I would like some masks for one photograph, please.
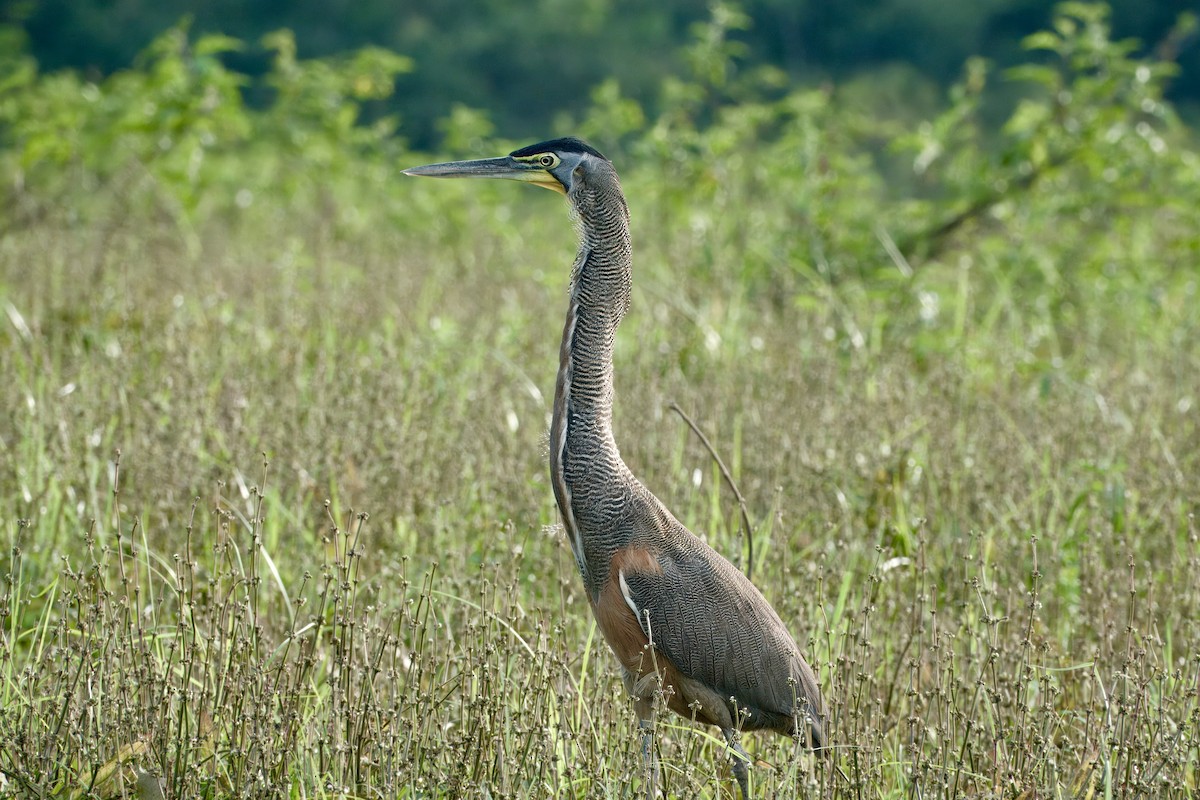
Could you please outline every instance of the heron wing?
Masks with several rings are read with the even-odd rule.
[[[685,529],[672,517],[669,522],[678,527],[655,554],[660,570],[629,570],[620,576],[627,603],[636,608],[643,631],[681,674],[709,689],[729,705],[730,713],[750,714],[745,727],[785,728],[796,712],[813,717],[818,732],[823,709],[816,677],[775,611],[748,579],[725,559]]]

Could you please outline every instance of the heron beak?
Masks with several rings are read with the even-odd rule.
[[[562,185],[551,173],[539,166],[515,160],[510,155],[496,158],[439,163],[409,168],[402,171],[405,175],[444,178],[494,178],[515,180],[530,183],[565,194],[566,190]]]

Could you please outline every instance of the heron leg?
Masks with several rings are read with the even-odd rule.
[[[659,780],[659,763],[654,740],[654,723],[652,719],[639,720],[639,727],[642,732],[642,749],[646,772],[646,800],[656,800]]]
[[[723,728],[722,732],[731,751],[732,769],[740,788],[742,800],[750,800],[751,795],[749,779],[750,757],[746,750],[740,744],[737,731],[732,728]]]
[[[657,797],[660,774],[660,767],[656,750],[654,733],[657,707],[656,699],[661,686],[658,674],[653,672],[635,680],[632,675],[627,675],[626,679],[634,699],[635,711],[639,719],[638,726],[641,733],[642,752],[646,773],[645,783],[647,800],[653,800]]]

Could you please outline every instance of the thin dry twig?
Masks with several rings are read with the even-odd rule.
[[[741,520],[747,543],[747,562],[745,572],[747,579],[751,578],[754,554],[752,531],[748,515],[745,499],[734,481],[730,472],[706,436],[691,418],[681,408],[675,401],[670,401],[668,408],[678,414],[697,436],[715,461],[725,481],[736,497],[739,508]]]

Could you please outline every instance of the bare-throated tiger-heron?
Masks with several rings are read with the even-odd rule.
[[[404,170],[407,175],[449,178],[506,178],[535,184],[565,194],[576,218],[581,241],[572,269],[550,432],[550,473],[557,505],[597,624],[618,660],[642,727],[648,797],[657,792],[658,764],[650,733],[657,697],[679,715],[719,727],[733,752],[733,768],[744,800],[750,798],[749,758],[739,742],[738,731],[767,730],[802,737],[813,750],[828,752],[824,707],[817,679],[778,614],[744,574],[681,524],[633,474],[622,460],[612,430],[614,339],[631,298],[632,266],[628,208],[613,163],[578,138],[563,138],[532,145],[498,158],[433,164]]]

